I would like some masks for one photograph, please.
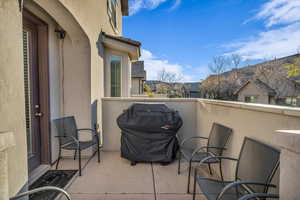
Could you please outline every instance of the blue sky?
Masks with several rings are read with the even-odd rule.
[[[183,81],[198,81],[204,78],[210,74],[208,66],[213,56],[224,55],[229,55],[233,53],[242,55],[244,61],[242,65],[250,63],[255,63],[276,57],[281,57],[296,53],[300,46],[300,0],[129,0],[130,10],[130,16],[123,18],[123,36],[142,41],[142,55],[141,59],[145,61],[145,65],[148,79],[156,79],[158,72],[162,69],[179,74],[183,75]]]

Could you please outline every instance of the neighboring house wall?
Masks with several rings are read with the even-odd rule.
[[[201,98],[201,94],[199,90],[199,92],[192,92],[192,90],[189,94],[189,97],[192,98]]]
[[[131,80],[132,84],[131,93],[133,95],[139,95],[144,93],[144,79],[142,78],[132,78],[132,82]]]
[[[131,71],[132,69],[131,78],[132,87],[131,90],[131,94],[132,96],[137,95],[143,95],[144,93],[144,86],[146,79],[146,73],[144,65],[144,61],[137,61],[131,63]]]
[[[256,80],[258,79],[265,83],[276,92],[276,98],[295,97],[300,93],[300,84],[295,82],[298,77],[290,78],[287,77],[288,73],[288,69],[285,67],[293,63],[297,65],[298,63],[297,59],[300,57],[300,54],[293,55],[265,62],[260,63],[253,65],[239,68],[238,71],[234,69],[223,73],[219,76],[211,75],[202,81],[201,88],[203,96],[208,98],[212,94],[216,91],[218,91],[218,80],[222,81],[221,82],[221,92],[220,98],[224,99],[228,99],[235,100],[235,95],[232,95],[232,92],[243,86],[247,82],[251,80]]]
[[[300,98],[294,97],[280,97],[282,98],[277,98],[276,100],[276,104],[286,106],[296,107],[300,107]]]
[[[248,83],[238,94],[238,101],[245,102],[246,97],[255,96],[257,101],[255,103],[269,104],[269,96],[268,94],[263,92],[253,84],[252,83]]]

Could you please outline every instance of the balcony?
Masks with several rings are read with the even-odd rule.
[[[139,98],[102,98],[102,125],[104,146],[100,165],[95,158],[88,160],[86,158],[82,177],[77,177],[68,189],[73,199],[78,200],[88,199],[92,200],[101,199],[162,199],[173,200],[192,199],[191,195],[186,194],[187,176],[187,163],[183,163],[181,175],[177,175],[177,161],[167,166],[162,166],[158,164],[139,164],[135,166],[131,166],[129,161],[121,158],[119,153],[121,132],[116,123],[116,118],[133,103],[137,102],[158,103],[163,103],[179,112],[183,119],[183,125],[178,134],[184,135],[185,137],[198,135],[207,137],[213,122],[217,122],[225,125],[233,129],[233,135],[228,144],[228,149],[224,154],[225,156],[238,157],[244,136],[247,136],[274,145],[278,144],[275,139],[277,130],[293,130],[300,129],[300,109],[267,105],[251,104],[199,99],[151,99],[147,98],[143,99]],[[225,179],[233,180],[235,165],[228,162],[223,162],[224,175]],[[59,168],[68,169],[77,169],[77,163],[72,159],[65,158]],[[275,177],[273,182],[279,186],[279,172]],[[209,176],[205,165],[202,171],[203,176]],[[199,190],[197,199],[205,199]],[[214,170],[215,176],[218,176],[218,170]]]
[[[135,166],[131,166],[129,161],[121,158],[119,152],[104,152],[102,155],[102,159],[99,165],[96,158],[94,158],[89,161],[85,160],[85,165],[82,177],[77,177],[68,189],[69,192],[73,200],[130,200],[156,200],[189,200],[192,198],[190,194],[186,194],[187,176],[187,166],[186,168],[183,162],[182,175],[177,175],[177,162],[167,166],[162,166],[159,164],[138,164]],[[67,169],[77,169],[77,163],[72,159],[64,159],[60,168]],[[203,200],[206,198],[199,196],[198,200]],[[207,175],[206,170],[204,167],[203,172]]]

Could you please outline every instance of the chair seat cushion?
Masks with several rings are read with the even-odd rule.
[[[193,151],[196,149],[193,149],[184,147],[180,149],[182,154],[188,161],[191,160],[191,158],[193,162],[199,162],[205,158],[209,156],[210,156],[212,155],[206,152],[200,152],[196,153],[196,154],[193,158],[193,160],[192,157]],[[211,159],[205,162],[206,163],[219,163],[219,160],[215,159]]]
[[[96,144],[98,144],[94,141],[80,141],[79,143],[81,151],[82,150],[88,148]],[[72,150],[76,150],[77,148],[77,144],[75,143],[70,143],[62,147],[63,149]]]
[[[201,190],[208,200],[216,200],[219,194],[227,184],[232,183],[230,182],[225,182],[217,180],[206,178],[197,178],[197,182]],[[223,196],[221,199],[222,200],[237,200],[247,192],[240,187],[239,186],[236,190],[235,186],[234,188],[229,189]]]

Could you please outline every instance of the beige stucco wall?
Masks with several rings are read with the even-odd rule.
[[[98,49],[96,44],[101,30],[111,34],[119,35],[122,34],[122,21],[121,6],[119,1],[118,8],[118,32],[114,31],[108,19],[106,1],[92,0],[87,1],[77,0],[28,0],[23,2],[26,7],[49,24],[49,55],[51,119],[64,115],[75,115],[80,127],[91,127],[91,104],[100,99],[104,96],[104,70],[103,53],[104,49]],[[8,159],[9,194],[11,196],[17,193],[26,183],[28,178],[27,170],[27,152],[25,124],[24,101],[23,61],[22,48],[22,14],[19,10],[19,5],[17,0],[0,0],[0,7],[0,102],[0,131],[8,130],[13,131],[16,137],[16,147],[9,150]],[[62,71],[60,52],[57,48],[62,44],[55,38],[54,29],[59,26],[68,32],[64,43],[64,51],[65,67]],[[101,105],[99,105],[97,114],[99,123],[101,120]],[[58,146],[53,139],[52,144],[53,150]],[[51,160],[55,160],[57,155],[54,150]]]
[[[120,130],[117,125],[116,120],[119,115],[126,109],[131,105],[136,102],[148,102],[163,103],[173,109],[179,111],[183,119],[183,125],[179,132],[179,134],[191,136],[197,134],[197,127],[196,114],[197,106],[195,101],[190,99],[153,99],[131,98],[102,98],[103,119],[103,123],[104,151],[120,151],[120,140],[121,134]]]
[[[131,78],[131,95],[138,95],[143,94],[143,85],[142,83],[143,79],[141,78]]]
[[[91,50],[89,40],[82,28],[70,12],[58,1],[38,1],[30,2],[30,1],[25,4],[26,9],[34,6],[36,7],[40,7],[41,13],[35,13],[49,24],[49,56],[50,64],[49,68],[50,72],[50,100],[51,120],[60,117],[74,115],[77,121],[78,127],[91,127],[91,66]],[[58,156],[58,142],[56,136],[56,130],[52,123],[51,135],[52,143],[52,162],[56,160]],[[52,28],[56,29],[61,28],[66,31],[66,36],[64,40],[57,40],[58,44],[53,45],[53,40],[51,36],[56,37]],[[55,71],[52,70],[51,62],[55,62],[56,61]],[[59,54],[54,58],[51,54],[52,50]],[[55,21],[56,25],[51,28],[51,24],[49,20]],[[45,19],[42,15],[46,15],[49,19]],[[64,155],[69,151],[65,151]]]
[[[269,105],[240,103],[232,102],[225,102],[210,100],[199,100],[197,111],[198,131],[199,135],[203,134],[207,136],[213,122],[217,122],[233,128],[233,136],[229,142],[228,149],[225,153],[226,156],[232,156],[237,157],[239,153],[243,140],[244,136],[255,138],[269,144],[270,145],[276,131],[280,129],[295,130],[300,129],[300,109]],[[234,167],[234,163],[224,162],[224,166],[227,172],[225,177],[233,176],[235,168]]]
[[[280,199],[288,200],[292,200],[299,199],[300,193],[300,181],[299,183],[300,173],[300,130],[281,130],[276,133],[274,138],[273,143],[279,146],[281,150],[280,161],[281,166],[280,171]]]
[[[78,0],[59,0],[73,15],[78,22],[89,36],[95,41],[97,41],[99,35],[98,33],[102,30],[109,34],[114,35],[122,35],[122,21],[121,4],[118,0],[117,9],[117,18],[118,16],[117,23],[118,29],[116,30],[113,28],[109,20],[109,17],[107,13],[107,0],[90,0],[86,1]]]
[[[64,43],[65,49],[65,76],[64,80],[66,85],[64,97],[67,105],[64,107],[65,115],[70,115],[75,114],[79,127],[91,127],[91,104],[97,101],[101,103],[100,100],[104,95],[104,48],[102,48],[98,41],[100,32],[103,31],[112,35],[122,35],[122,23],[121,2],[117,3],[118,28],[116,31],[112,26],[107,13],[107,1],[89,0],[90,1],[72,0],[53,0],[41,1],[35,0],[42,8],[52,16],[63,29],[67,31],[67,36]],[[98,106],[97,118],[99,125],[101,120],[101,105]],[[79,105],[89,105],[87,107],[74,105],[74,99],[80,100]],[[74,70],[78,72],[78,76],[74,78]],[[81,66],[76,69],[74,69],[74,66]],[[78,112],[74,108],[81,109]],[[62,10],[59,14],[57,10]],[[77,88],[77,92],[72,89]],[[80,102],[85,100],[89,102]],[[68,79],[70,79],[69,84],[68,83]]]
[[[64,64],[60,63],[60,87],[61,92],[60,97],[60,115],[54,111],[51,116],[52,119],[62,116],[74,115],[79,127],[90,127],[94,125],[90,122],[101,124],[101,105],[95,106],[91,106],[96,102],[101,103],[100,99],[104,96],[104,55],[105,49],[99,41],[99,35],[101,31],[105,32],[112,35],[122,35],[122,20],[121,5],[119,1],[117,6],[118,26],[117,30],[112,27],[107,11],[107,2],[95,0],[85,1],[62,0],[42,1],[34,0],[34,2],[44,9],[56,22],[58,26],[64,29],[67,34],[63,42],[60,42],[59,46],[64,49],[63,54]],[[58,151],[55,129],[52,124],[52,161],[57,160]],[[128,56],[124,55],[124,74],[128,74]],[[122,90],[127,97],[127,91],[130,86],[125,80]],[[51,111],[55,110],[55,106],[59,103],[56,101],[52,101],[55,103],[51,105]],[[54,87],[52,91],[59,92],[58,88]],[[87,134],[83,139],[88,139],[90,138]],[[58,76],[52,74],[55,80]],[[64,155],[70,155],[65,152]],[[94,110],[96,107],[97,111]]]
[[[105,96],[110,98],[111,94],[111,68],[110,63],[112,55],[113,56],[122,58],[121,59],[121,97],[126,97],[130,96],[131,84],[131,63],[129,59],[129,55],[125,52],[116,51],[111,49],[105,48],[105,69],[104,67],[105,75],[104,79],[105,85]]]
[[[15,134],[16,146],[10,149],[8,153],[8,171],[9,195],[11,196],[23,187],[27,180],[27,151],[25,125],[25,115],[23,67],[22,42],[22,16],[19,10],[18,1],[6,0],[1,0],[0,3],[0,76],[0,131],[11,131]]]
[[[261,91],[261,89],[260,89],[253,84],[251,83],[249,84],[248,84],[239,92],[238,97],[238,101],[244,102],[246,96],[257,96],[257,102],[255,103],[269,104],[269,98],[268,94]]]
[[[104,98],[102,103],[103,109],[103,118],[104,150],[111,150],[118,151],[120,148],[120,130],[117,126],[116,121],[117,116],[122,113],[122,111],[135,102],[162,102],[179,111],[183,119],[184,124],[179,133],[188,136],[195,135],[208,136],[213,122],[216,122],[232,128],[233,130],[233,135],[228,145],[228,149],[225,153],[225,156],[238,157],[243,140],[245,136],[254,138],[270,144],[274,136],[276,130],[282,129],[293,130],[300,129],[300,108],[293,108],[269,105],[257,104],[251,104],[200,99],[151,99],[129,98]],[[227,178],[233,178],[235,167],[234,163],[224,162],[225,176]]]
[[[59,0],[74,17],[80,25],[84,31],[88,38],[90,43],[90,68],[91,75],[90,79],[91,87],[91,94],[90,103],[92,104],[97,101],[101,103],[100,99],[104,96],[104,60],[103,53],[104,55],[104,50],[98,42],[100,48],[98,51],[97,45],[99,35],[101,31],[105,32],[112,35],[122,35],[122,21],[121,4],[118,0],[117,13],[117,18],[118,30],[116,31],[112,26],[109,20],[109,17],[107,13],[107,0],[90,0],[86,1],[78,0]],[[101,124],[101,105],[99,105],[97,114],[99,124]]]

